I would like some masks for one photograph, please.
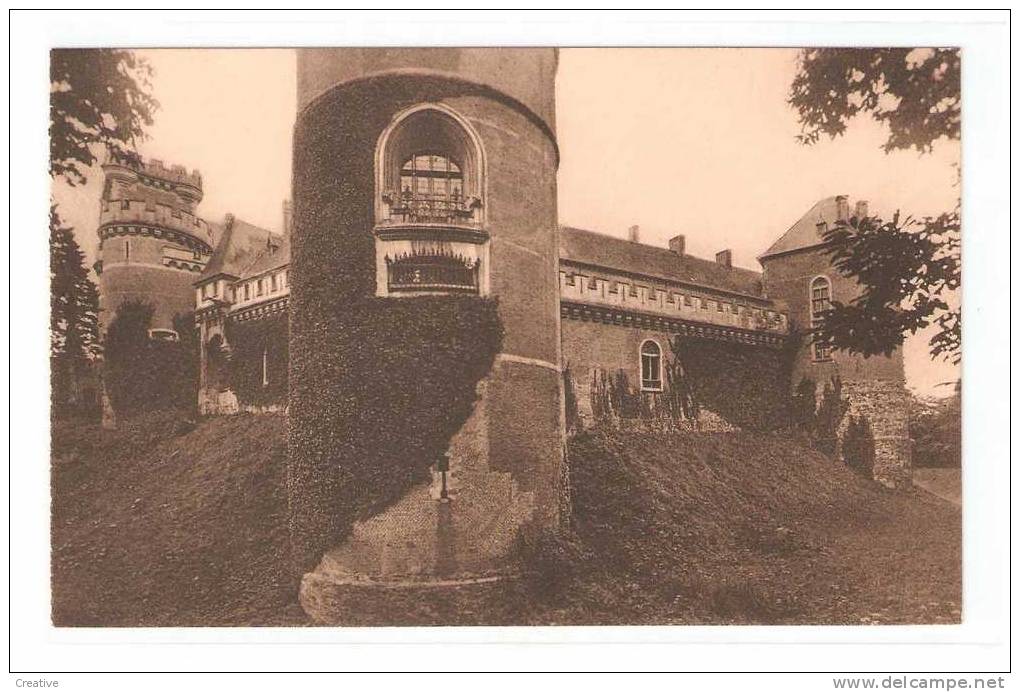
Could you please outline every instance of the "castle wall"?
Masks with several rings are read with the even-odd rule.
[[[104,332],[115,315],[118,307],[125,302],[141,302],[153,305],[155,309],[151,329],[174,329],[173,320],[176,315],[186,315],[194,310],[194,290],[192,284],[198,274],[192,272],[166,267],[155,263],[136,261],[105,263],[100,280],[100,321]],[[132,241],[132,254],[137,250],[142,255],[158,253],[162,250],[159,246],[146,248],[143,244]],[[111,255],[116,253],[116,249],[104,247],[104,254],[109,250]]]
[[[898,348],[888,356],[879,355],[866,357],[833,350],[830,360],[814,361],[810,336],[802,341],[795,360],[792,383],[795,387],[804,377],[813,380],[819,389],[835,375],[843,381],[843,390],[850,403],[849,415],[866,415],[871,425],[876,447],[875,478],[889,484],[903,485],[909,482],[911,446],[907,416],[910,398],[906,390],[902,350]],[[786,302],[791,326],[804,332],[810,330],[810,283],[817,276],[824,275],[831,281],[832,301],[848,303],[861,291],[856,281],[842,276],[831,265],[827,252],[823,248],[815,247],[764,259],[764,288],[769,297]],[[847,417],[840,434],[846,429]]]
[[[639,388],[641,380],[639,351],[643,342],[648,339],[653,339],[661,346],[664,358],[671,358],[670,335],[658,330],[604,324],[599,322],[565,319],[561,323],[564,366],[569,367],[573,380],[579,413],[586,422],[592,419],[591,386],[594,373],[600,371],[612,374],[621,371],[625,374],[631,387],[635,389]]]

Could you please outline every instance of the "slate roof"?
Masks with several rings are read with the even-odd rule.
[[[212,256],[196,283],[200,283],[221,274],[240,278],[242,274],[266,248],[271,238],[277,244],[282,243],[282,236],[248,223],[228,214],[221,226]]]
[[[728,268],[712,260],[707,260],[687,255],[680,256],[668,249],[651,246],[582,229],[565,226],[560,226],[560,260],[602,267],[613,270],[734,293],[762,299],[762,274],[752,270],[734,267]]]
[[[239,278],[244,279],[265,273],[272,270],[281,268],[289,264],[290,258],[290,246],[288,237],[274,235],[272,244],[264,244],[263,248],[256,253],[249,264],[242,272]]]
[[[815,246],[821,244],[823,240],[818,228],[818,224],[825,223],[832,227],[838,218],[838,209],[837,196],[825,198],[813,205],[810,210],[795,223],[758,258],[760,260],[775,255],[796,250]]]

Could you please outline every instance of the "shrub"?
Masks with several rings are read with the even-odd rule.
[[[575,389],[572,374],[568,363],[562,370],[562,375],[564,390],[564,400],[565,430],[568,435],[572,434],[580,428],[581,422],[579,414]]]
[[[104,346],[105,356],[105,382],[112,405],[118,416],[129,417],[151,411],[174,409],[192,411],[197,404],[197,374],[198,356],[193,315],[179,315],[174,318],[174,325],[180,338],[177,342],[151,340],[148,334],[154,311],[151,305],[138,302],[124,302],[117,310],[108,330]]]
[[[851,416],[843,438],[842,449],[844,462],[852,469],[868,478],[873,477],[875,457],[875,443],[870,423],[865,416]]]
[[[518,533],[511,556],[521,570],[522,583],[528,593],[540,603],[554,606],[562,605],[571,589],[586,570],[592,557],[576,537],[566,533],[553,531],[532,525],[525,525]]]
[[[289,337],[289,314],[285,312],[259,319],[240,322],[232,320],[227,322],[227,341],[231,346],[229,365],[230,386],[241,404],[263,406],[278,404],[286,405],[288,389]]]
[[[912,461],[915,466],[928,467],[952,467],[959,468],[961,464],[961,401],[959,383],[954,395],[945,399],[934,401],[914,400],[911,405],[909,422],[910,436],[914,444],[912,455]]]
[[[812,430],[814,445],[818,450],[830,456],[835,456],[838,442],[838,431],[849,407],[849,403],[842,395],[842,386],[841,379],[837,376],[832,376],[823,390],[822,397],[815,414]]]

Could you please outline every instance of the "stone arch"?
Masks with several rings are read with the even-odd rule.
[[[399,192],[401,167],[407,159],[419,153],[434,153],[447,157],[459,167],[462,175],[463,197],[477,199],[479,208],[475,211],[475,222],[481,222],[484,209],[486,170],[486,161],[481,139],[466,119],[454,110],[439,104],[418,104],[397,114],[378,138],[375,155],[376,177],[376,220],[387,218],[388,209],[382,196]]]

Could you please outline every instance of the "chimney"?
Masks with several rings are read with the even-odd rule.
[[[837,221],[847,221],[849,218],[849,205],[847,196],[844,195],[840,195],[835,197],[837,205]]]
[[[284,235],[289,236],[291,233],[292,219],[292,201],[284,199],[282,204],[283,224],[283,231]]]
[[[727,268],[732,268],[732,253],[731,249],[726,249],[716,253],[716,263],[717,263]]]
[[[867,218],[868,214],[868,202],[864,200],[859,200],[855,206],[855,217],[859,219]]]
[[[683,256],[685,253],[685,235],[677,235],[669,239],[669,249],[679,256]]]
[[[639,235],[640,230],[638,225],[633,225],[628,228],[629,233],[628,237],[631,242],[640,242]]]

